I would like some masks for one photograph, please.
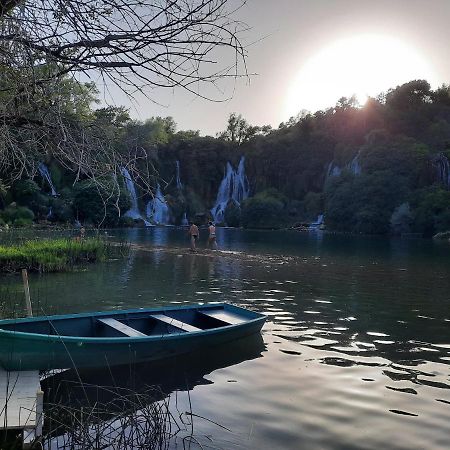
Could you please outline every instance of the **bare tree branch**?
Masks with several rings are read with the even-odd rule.
[[[95,71],[108,83],[114,83],[131,96],[136,92],[142,92],[147,96],[150,89],[180,87],[198,96],[211,99],[208,93],[202,93],[200,88],[204,85],[218,86],[221,80],[231,77],[247,76],[246,51],[239,37],[245,26],[233,19],[234,13],[246,1],[242,0],[32,0],[0,0],[0,172],[7,173],[11,180],[25,175],[33,177],[36,172],[38,162],[50,156],[78,175],[76,179],[89,177],[100,184],[105,176],[120,176],[120,167],[128,167],[134,174],[136,180],[149,189],[154,168],[144,149],[131,147],[128,152],[120,152],[101,130],[88,118],[80,120],[71,108],[70,94],[64,93],[71,76],[81,73],[91,77]],[[235,9],[226,10],[235,1],[239,2]]]

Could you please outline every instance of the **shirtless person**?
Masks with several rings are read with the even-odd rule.
[[[212,223],[214,222],[209,222],[208,231],[209,229],[209,235],[207,243],[207,246],[209,249],[210,245],[213,249],[217,250],[216,233],[216,229],[214,224]]]
[[[192,222],[190,222],[190,227],[188,233],[190,237],[191,241],[191,249],[192,251],[196,251],[196,241],[198,240],[199,234],[199,230],[197,226]]]

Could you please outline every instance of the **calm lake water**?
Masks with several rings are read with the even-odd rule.
[[[253,232],[229,229],[218,229],[219,253],[200,251],[197,255],[187,252],[186,231],[174,228],[153,228],[110,232],[112,239],[125,239],[142,245],[142,250],[132,251],[127,259],[91,266],[85,271],[67,274],[31,275],[30,280],[35,307],[43,313],[59,313],[198,302],[226,301],[268,314],[268,320],[262,331],[262,339],[257,337],[221,349],[215,354],[205,354],[186,360],[158,375],[172,382],[170,390],[182,391],[189,385],[190,397],[178,393],[178,408],[184,409],[190,399],[194,413],[210,420],[195,419],[195,435],[205,448],[238,449],[441,449],[450,448],[450,244],[421,240],[394,240],[293,232]],[[2,294],[21,298],[19,276],[6,276],[1,279]],[[153,382],[152,369],[148,367],[139,374],[143,382]]]

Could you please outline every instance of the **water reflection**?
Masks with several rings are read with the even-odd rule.
[[[237,365],[245,361],[260,358],[265,350],[265,346],[260,333],[227,344],[205,349],[164,361],[96,369],[78,371],[70,370],[47,377],[42,381],[42,385],[47,395],[45,400],[50,403],[59,404],[69,401],[75,401],[79,403],[93,404],[97,401],[107,402],[123,389],[130,389],[136,392],[141,392],[150,387],[158,387],[158,391],[166,396],[175,391],[193,390],[195,386],[214,383],[205,376],[216,370]],[[97,387],[109,387],[100,392]]]
[[[227,301],[268,314],[269,319],[262,332],[267,349],[261,358],[248,359],[239,364],[208,366],[210,356],[201,357],[198,366],[205,364],[204,374],[188,368],[199,382],[193,385],[192,399],[198,414],[214,419],[233,431],[232,435],[217,433],[217,429],[205,427],[205,434],[213,434],[216,448],[394,448],[447,448],[449,440],[450,398],[450,248],[427,241],[406,241],[356,237],[308,234],[295,232],[271,233],[221,229],[218,233],[220,252],[205,252],[201,241],[198,254],[190,254],[184,230],[171,228],[132,230],[129,237],[150,248],[134,252],[132,261],[114,261],[91,267],[85,272],[31,277],[32,298],[37,291],[46,301],[46,311],[70,312],[123,307],[160,306],[168,303]],[[148,244],[156,241],[161,248],[156,256]],[[143,378],[151,369],[141,371]],[[21,288],[18,276],[17,291]]]

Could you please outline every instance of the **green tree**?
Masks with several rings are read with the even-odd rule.
[[[244,201],[242,205],[241,216],[241,221],[244,228],[277,229],[285,227],[287,222],[287,213],[286,206],[282,200],[282,196],[274,190],[262,192]]]
[[[242,116],[241,114],[231,113],[229,116],[226,130],[222,132],[217,135],[218,138],[232,142],[234,144],[240,145],[258,135],[265,135],[269,134],[273,129],[268,125],[262,127],[250,125]]]
[[[131,206],[131,202],[128,193],[123,189],[114,196],[111,196],[115,182],[111,179],[103,181],[100,185],[89,180],[85,180],[76,184],[74,190],[74,198],[73,202],[74,216],[83,223],[90,223],[96,226],[117,226],[119,223],[120,215],[125,213]],[[110,186],[102,190],[101,186],[107,186],[109,182]]]
[[[438,232],[442,232],[450,230],[450,192],[441,188],[429,187],[416,192],[411,203],[412,205],[414,217],[414,225],[415,231],[423,233],[427,236],[431,236]]]

